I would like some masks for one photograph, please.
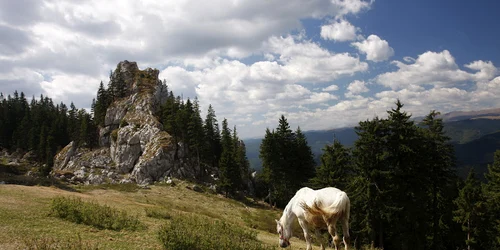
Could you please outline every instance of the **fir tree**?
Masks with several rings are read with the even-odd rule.
[[[386,239],[389,231],[386,227],[386,222],[394,212],[395,209],[387,203],[391,189],[392,176],[389,170],[388,161],[387,137],[389,132],[387,121],[377,118],[372,119],[374,120],[361,122],[355,129],[358,137],[353,150],[353,178],[349,184],[348,189],[348,193],[351,198],[352,216],[351,228],[356,233],[363,236],[360,243],[366,244],[370,244],[374,247],[384,248]]]
[[[314,165],[313,156],[305,138],[300,129],[293,133],[286,118],[282,115],[279,120],[278,128],[272,132],[268,129],[260,147],[260,155],[263,165],[263,176],[265,181],[270,189],[268,195],[271,201],[275,201],[279,207],[284,206],[299,188],[300,189],[306,181],[314,175]]]
[[[290,177],[295,184],[296,185],[292,188],[297,190],[304,186],[308,180],[315,176],[315,171],[316,164],[314,160],[314,155],[312,152],[311,148],[308,144],[307,140],[304,134],[298,126],[295,132],[294,137],[293,148],[294,154],[291,156],[296,159],[292,159],[290,163],[293,168],[290,173]]]
[[[488,166],[488,171],[485,175],[487,182],[484,186],[485,186],[486,201],[487,201],[488,216],[490,224],[488,228],[488,233],[490,241],[491,241],[490,246],[491,249],[495,248],[496,249],[500,248],[500,150],[497,150],[494,155],[494,162]]]
[[[311,185],[315,188],[321,188],[331,186],[336,187],[342,190],[346,190],[348,181],[348,172],[350,168],[351,160],[349,149],[343,146],[340,141],[335,138],[332,145],[326,145],[323,149],[323,154],[321,157],[321,165],[317,168],[315,177],[311,179]]]
[[[246,149],[245,145],[243,141],[239,139],[237,132],[236,126],[234,126],[233,133],[233,139],[234,149],[235,155],[234,155],[240,177],[237,180],[241,183],[238,183],[239,189],[245,190],[249,188],[245,185],[250,179],[249,165],[250,166],[248,159],[246,155]]]
[[[235,160],[235,156],[233,139],[226,119],[224,119],[222,125],[221,137],[222,153],[220,158],[219,167],[219,187],[225,192],[226,196],[230,193],[234,193],[238,187],[241,182],[240,180],[240,174],[238,170],[238,166]]]
[[[462,229],[465,234],[465,244],[469,250],[474,247],[479,245],[478,238],[480,238],[481,229],[485,210],[485,199],[481,189],[481,185],[478,179],[477,179],[473,168],[471,168],[463,187],[459,192],[459,196],[454,202],[458,208],[454,212],[454,220],[462,225]]]
[[[407,249],[421,249],[425,248],[426,234],[428,230],[425,223],[413,223],[416,221],[426,221],[427,217],[426,210],[427,191],[423,183],[425,183],[428,169],[423,163],[423,158],[420,153],[425,142],[419,129],[410,118],[412,117],[402,110],[403,105],[398,99],[395,108],[388,111],[387,125],[390,133],[387,135],[388,163],[394,179],[391,183],[391,197],[390,201],[394,201],[394,206],[402,209],[394,213],[394,223],[390,223],[395,227],[392,231],[399,232],[392,237],[391,242],[394,248]]]
[[[200,172],[197,176],[201,179],[204,178],[206,173],[205,164],[201,164],[203,141],[205,137],[203,127],[203,121],[200,114],[200,110],[198,101],[195,97],[195,99],[192,106],[192,110],[190,114],[188,125],[188,142],[190,150],[197,161],[197,163],[200,168]]]
[[[454,167],[455,163],[453,146],[449,142],[450,138],[445,135],[444,131],[444,127],[442,119],[436,119],[440,112],[432,111],[423,119],[422,123],[424,130],[425,143],[423,143],[423,150],[425,157],[425,166],[427,166],[427,178],[426,183],[427,189],[428,227],[432,230],[428,230],[427,236],[428,242],[426,249],[445,249],[447,245],[452,245],[454,240],[451,231],[452,214],[453,198],[456,195],[450,191],[455,189],[456,176]]]
[[[206,137],[205,142],[207,143],[204,147],[204,158],[213,168],[217,168],[221,153],[221,142],[219,126],[216,117],[213,107],[209,104],[208,112],[205,120],[204,127],[204,133]]]

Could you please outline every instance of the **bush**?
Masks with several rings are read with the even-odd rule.
[[[118,129],[116,129],[111,132],[111,137],[114,143],[115,141],[116,143],[118,136]]]
[[[147,218],[148,217],[160,219],[170,219],[171,217],[171,215],[166,211],[162,209],[154,208],[146,208],[145,210]]]
[[[126,212],[117,210],[108,206],[105,206],[90,202],[84,202],[78,198],[55,197],[51,203],[50,215],[69,221],[79,224],[89,225],[101,229],[108,229],[118,231],[123,229],[136,230],[143,227],[137,217],[129,216]]]
[[[124,119],[123,118],[120,122],[120,127],[124,127],[129,125],[127,121]]]
[[[210,219],[205,217],[191,216],[184,217],[183,216],[173,217],[171,221],[160,228],[159,234],[159,238],[165,249],[174,250],[192,249],[195,250],[229,249],[238,250],[255,250],[276,249],[258,241],[256,232],[231,224],[222,221]]]

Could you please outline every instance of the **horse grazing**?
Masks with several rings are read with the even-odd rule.
[[[277,227],[277,231],[280,237],[279,242],[280,247],[284,248],[290,245],[289,239],[292,237],[292,223],[296,217],[303,230],[308,250],[312,250],[311,239],[311,230],[313,230],[319,240],[321,239],[319,230],[323,229],[327,229],[329,233],[333,238],[335,249],[338,250],[340,243],[340,237],[337,235],[336,224],[339,219],[342,225],[345,248],[347,250],[350,244],[349,233],[350,201],[346,193],[336,188],[331,187],[315,190],[305,187],[297,191],[295,195],[289,202],[285,208],[282,216],[279,221],[276,219]],[[325,249],[323,242],[321,242],[321,250]]]

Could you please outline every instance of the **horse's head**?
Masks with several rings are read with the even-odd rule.
[[[291,230],[284,225],[285,224],[278,220],[275,220],[277,224],[277,231],[279,235],[279,246],[283,248],[285,248],[289,246],[290,244],[289,240],[291,237]]]

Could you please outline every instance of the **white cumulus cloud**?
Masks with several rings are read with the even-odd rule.
[[[496,67],[490,62],[476,61],[464,66],[470,69],[477,71],[476,73],[470,73],[460,69],[456,63],[454,58],[448,50],[440,52],[434,52],[428,51],[418,56],[414,63],[408,64],[398,61],[392,63],[398,67],[398,71],[383,73],[376,77],[376,81],[382,85],[394,89],[410,88],[420,86],[435,86],[444,87],[454,85],[468,81],[489,80],[493,78],[497,72]]]
[[[348,21],[341,19],[342,20],[335,21],[331,24],[322,26],[320,34],[322,38],[328,40],[332,40],[341,42],[350,41],[356,40],[357,34],[358,29],[350,23]]]
[[[378,62],[387,60],[394,55],[394,51],[392,47],[391,48],[386,40],[379,39],[381,38],[376,35],[371,34],[366,40],[359,42],[353,42],[352,45],[358,49],[361,53],[366,54],[367,60]]]
[[[330,85],[325,88],[321,89],[324,91],[329,92],[337,91],[339,88],[338,86],[333,84],[334,85]]]

